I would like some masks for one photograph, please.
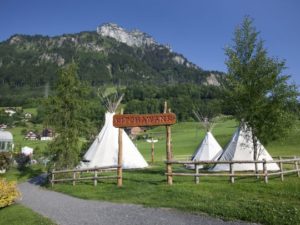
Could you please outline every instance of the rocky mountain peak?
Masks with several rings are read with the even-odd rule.
[[[99,26],[97,28],[97,33],[102,36],[106,37],[110,37],[115,39],[120,42],[127,44],[129,46],[142,47],[144,46],[157,45],[157,42],[149,35],[136,29],[131,31],[128,31],[114,23],[106,23]]]
[[[22,42],[22,37],[18,35],[16,35],[12,36],[9,40],[9,44],[17,44],[21,42]]]

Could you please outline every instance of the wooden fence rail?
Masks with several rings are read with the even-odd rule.
[[[257,161],[249,160],[222,161],[213,161],[209,160],[199,161],[164,161],[168,165],[177,164],[186,166],[187,165],[194,165],[194,173],[187,173],[183,172],[177,173],[178,172],[167,173],[164,175],[171,176],[191,176],[195,177],[195,183],[198,184],[200,180],[200,177],[209,177],[209,176],[213,177],[218,176],[225,177],[229,177],[231,183],[235,183],[235,177],[257,177],[261,176],[264,178],[264,182],[267,183],[270,176],[276,176],[280,175],[282,182],[284,179],[284,174],[296,173],[299,178],[300,176],[300,171],[299,167],[300,161],[300,157],[296,156],[292,158],[287,159],[286,156],[283,160],[280,156],[278,160],[267,161],[265,160],[255,160]],[[245,172],[234,171],[233,164],[243,164],[241,163],[254,164],[262,164],[263,170],[258,171],[258,173],[252,172]],[[218,172],[199,170],[199,165],[208,165],[208,164],[212,165],[221,164],[229,164],[229,171]],[[269,171],[267,168],[267,164],[274,163],[280,164],[279,165],[280,170],[276,171]],[[288,168],[283,167],[284,164],[293,165],[294,169]]]
[[[63,170],[58,171],[52,170],[49,177],[50,177],[50,182],[53,187],[54,183],[71,181],[73,182],[73,186],[76,185],[76,182],[89,180],[93,180],[94,182],[94,186],[98,186],[97,185],[98,180],[107,179],[118,179],[118,175],[106,176],[99,176],[99,174],[106,172],[114,171],[118,169],[120,167],[118,166],[107,166],[103,167],[99,167],[84,169]],[[71,172],[72,176],[73,177],[61,178],[56,179],[55,176],[57,174],[70,174]],[[89,173],[93,173],[93,176],[81,177],[80,178],[80,173],[84,173],[83,172]]]

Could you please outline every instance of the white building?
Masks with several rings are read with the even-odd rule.
[[[6,131],[0,130],[0,152],[7,151],[9,151],[13,150],[14,145],[13,142],[13,136],[10,132]]]

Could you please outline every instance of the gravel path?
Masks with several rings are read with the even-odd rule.
[[[140,205],[126,204],[120,204],[101,201],[85,200],[76,198],[42,188],[39,185],[43,179],[42,177],[38,177],[26,182],[18,185],[22,195],[22,199],[20,203],[42,215],[49,218],[53,221],[60,225],[116,225],[120,224],[125,225],[195,225],[245,225],[248,223],[238,222],[225,222],[219,219],[211,218],[207,216],[202,216],[180,212],[174,209],[154,208],[146,208]]]

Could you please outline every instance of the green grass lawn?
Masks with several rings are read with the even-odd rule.
[[[163,162],[165,158],[165,127],[158,127],[147,132],[148,135],[160,140],[155,146],[155,164],[149,168],[144,170],[124,171],[123,188],[118,188],[115,181],[106,181],[103,183],[99,182],[98,186],[94,187],[92,182],[80,183],[73,187],[71,183],[61,184],[55,184],[53,190],[62,192],[82,198],[141,204],[145,206],[154,207],[163,207],[176,208],[185,211],[196,213],[205,213],[228,220],[242,220],[267,224],[300,224],[300,179],[294,174],[289,176],[285,176],[285,181],[281,182],[279,177],[275,177],[269,178],[269,184],[264,184],[263,179],[249,178],[237,178],[234,184],[229,183],[228,178],[222,178],[218,177],[214,178],[208,177],[200,178],[200,184],[194,184],[192,177],[174,177],[174,182],[173,186],[168,186],[164,175],[165,169]],[[173,152],[175,158],[180,155],[191,155],[204,136],[204,132],[199,129],[199,124],[190,122],[185,123],[180,123],[172,126],[172,132]],[[266,146],[271,155],[300,155],[300,129],[291,130],[290,136],[284,140],[271,143]],[[224,148],[234,133],[237,124],[233,120],[225,119],[216,124],[212,133]],[[150,161],[150,153],[151,145],[144,140],[140,140],[135,142],[147,161]],[[177,166],[173,169],[177,171],[185,170],[184,168]]]
[[[49,219],[41,216],[30,209],[23,206],[19,204],[15,204],[5,208],[0,209],[0,225],[56,225]]]
[[[300,220],[300,193],[299,178],[295,176],[287,177],[283,183],[278,178],[270,180],[269,184],[264,184],[262,180],[248,179],[238,179],[235,184],[229,184],[228,179],[216,178],[203,178],[198,185],[194,184],[191,178],[183,178],[179,177],[175,179],[173,186],[166,185],[166,181],[161,166],[157,166],[147,170],[124,172],[123,188],[118,188],[115,181],[101,183],[94,187],[91,182],[87,183],[80,183],[75,186],[68,184],[60,184],[54,185],[54,190],[69,194],[78,197],[86,199],[93,199],[110,201],[124,203],[132,203],[141,204],[150,207],[159,207],[176,208],[184,211],[196,213],[206,213],[210,215],[223,218],[227,220],[243,220],[268,224],[299,224]]]
[[[0,179],[3,178],[4,178],[9,181],[14,181],[19,182],[17,183],[23,182],[31,178],[39,175],[44,172],[45,172],[45,168],[43,166],[39,165],[30,165],[32,166],[28,166],[24,169],[20,171],[16,167],[12,167],[4,174],[0,174]]]

